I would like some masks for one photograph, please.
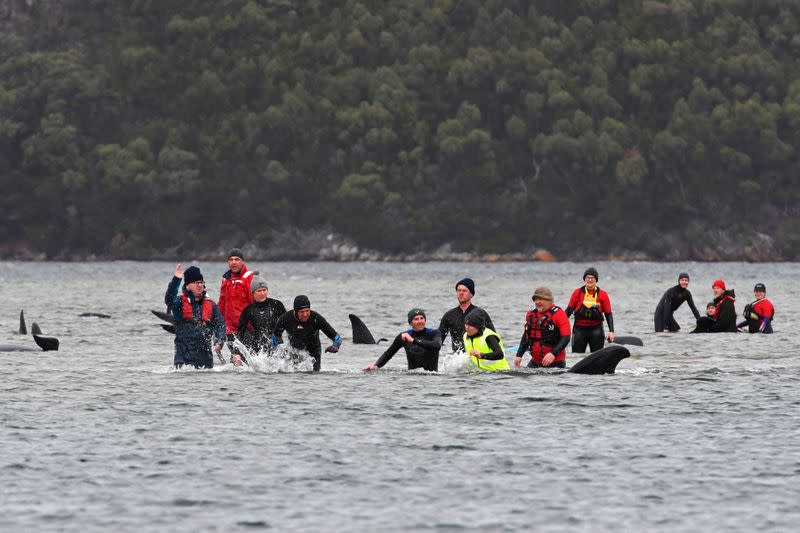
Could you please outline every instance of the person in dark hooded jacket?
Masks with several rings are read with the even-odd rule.
[[[177,264],[173,278],[170,282],[165,295],[165,301],[171,302],[171,310],[176,323],[174,364],[178,369],[184,365],[191,365],[197,368],[212,368],[214,364],[211,343],[213,338],[215,352],[219,353],[225,338],[225,321],[217,305],[206,295],[203,277],[198,267],[192,266],[183,271],[180,264]],[[179,290],[181,277],[184,283],[183,288]]]
[[[712,287],[715,297],[713,301],[716,307],[715,320],[714,324],[710,327],[710,332],[737,332],[736,321],[737,316],[734,303],[735,301],[735,293],[733,289],[728,290],[724,281],[720,279],[713,282]]]

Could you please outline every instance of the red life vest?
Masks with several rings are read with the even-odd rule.
[[[531,341],[531,352],[533,356],[543,355],[542,345],[553,346],[558,343],[561,335],[556,326],[552,321],[552,317],[560,308],[553,306],[542,314],[534,309],[528,311],[526,318],[526,330]]]
[[[185,292],[181,294],[182,304],[182,319],[185,321],[198,321],[193,315],[192,303]],[[213,306],[212,300],[204,297],[201,303],[202,306],[201,321],[203,325],[207,324],[212,318]]]

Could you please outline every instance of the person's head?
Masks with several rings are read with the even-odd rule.
[[[683,273],[679,274],[678,283],[679,281],[679,286],[685,289],[688,286],[689,282],[689,277],[688,273]]]
[[[592,289],[596,286],[599,279],[599,275],[597,271],[594,267],[590,267],[585,270],[583,276],[583,280],[587,288]]]
[[[540,287],[535,289],[532,299],[536,310],[541,313],[546,311],[552,306],[554,299],[551,289],[544,287]]]
[[[228,256],[228,267],[233,274],[239,274],[243,268],[244,262],[243,252],[238,248],[234,248],[229,251]]]
[[[711,302],[707,304],[707,308],[706,310],[707,316],[712,317],[714,317],[716,313],[716,308],[715,303]]]
[[[418,332],[424,330],[426,325],[426,314],[424,309],[418,308],[415,307],[409,311],[407,316],[408,322],[411,326],[413,330]]]
[[[469,304],[471,301],[475,293],[475,282],[470,278],[464,278],[456,283],[455,287],[457,299],[460,304]]]
[[[766,297],[766,288],[764,284],[762,283],[757,283],[754,287],[754,296],[758,299],[762,299]]]
[[[724,281],[719,279],[712,283],[712,290],[715,297],[719,297],[726,292],[726,285]]]
[[[294,300],[293,307],[294,313],[298,320],[302,322],[306,322],[310,318],[311,310],[310,301],[308,297],[304,295],[298,295]]]
[[[258,276],[254,276],[251,282],[251,291],[256,302],[261,303],[265,301],[268,297],[268,286],[266,281],[262,277]]]
[[[485,320],[482,313],[476,310],[472,310],[465,318],[465,330],[468,336],[474,336],[480,334],[485,328]]]
[[[184,271],[183,279],[184,281],[184,286],[196,299],[202,296],[205,290],[205,283],[201,272],[199,268],[195,266],[191,266]]]

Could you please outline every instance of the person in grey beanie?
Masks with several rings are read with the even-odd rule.
[[[269,297],[269,288],[265,279],[257,275],[252,278],[250,286],[254,301],[242,310],[239,320],[237,336],[245,345],[252,354],[272,350],[272,336],[278,320],[286,311],[284,304],[280,301]]]

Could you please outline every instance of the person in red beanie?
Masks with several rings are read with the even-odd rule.
[[[713,302],[716,308],[714,324],[710,327],[710,332],[737,332],[736,322],[735,297],[735,293],[733,289],[728,290],[724,281],[719,279],[712,283],[712,289],[715,295]]]
[[[226,324],[226,336],[231,354],[231,361],[237,366],[241,364],[241,354],[234,348],[233,343],[235,335],[238,331],[238,326],[241,313],[249,305],[255,301],[251,291],[251,285],[253,272],[248,270],[244,262],[243,252],[237,248],[233,248],[228,254],[228,264],[229,270],[223,275],[219,295],[218,305]]]

